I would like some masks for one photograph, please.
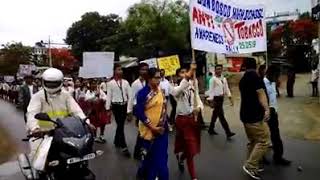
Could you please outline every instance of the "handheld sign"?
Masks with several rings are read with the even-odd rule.
[[[79,77],[86,78],[93,78],[110,77],[113,75],[114,57],[114,52],[84,52],[83,55],[83,65],[79,70]]]
[[[158,68],[157,59],[155,58],[149,58],[151,59],[147,59],[140,62],[141,63],[145,63],[149,65],[149,68]]]
[[[165,75],[167,76],[171,76],[176,74],[176,70],[180,68],[180,63],[178,55],[173,55],[175,56],[171,56],[159,58],[157,60],[159,68],[160,69],[164,69],[166,73]]]

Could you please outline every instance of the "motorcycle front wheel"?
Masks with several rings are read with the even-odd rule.
[[[56,180],[56,179],[53,174],[49,174],[48,176],[47,174],[47,179],[45,180]]]
[[[57,180],[51,172],[50,174],[42,173],[44,174],[40,174],[39,179],[40,180]]]

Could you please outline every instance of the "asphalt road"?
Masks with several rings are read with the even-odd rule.
[[[279,107],[280,127],[284,141],[285,157],[293,161],[292,167],[281,167],[273,165],[266,166],[263,174],[264,180],[319,180],[320,164],[320,141],[308,141],[304,139],[311,139],[318,140],[320,136],[320,115],[318,110],[320,106],[316,103],[317,99],[309,97],[310,91],[308,81],[310,75],[297,75],[295,90],[296,97],[292,99],[286,98],[284,91],[285,85],[281,90],[283,95],[279,100]],[[246,151],[246,137],[241,123],[239,120],[239,95],[237,91],[237,85],[232,87],[235,98],[235,107],[230,107],[228,102],[225,103],[225,114],[232,130],[237,133],[233,141],[227,142],[219,123],[217,125],[217,131],[221,134],[213,137],[208,135],[204,130],[202,134],[202,149],[200,154],[195,159],[197,173],[200,180],[247,180],[251,179],[242,171],[242,163],[244,162]],[[113,141],[115,125],[111,123],[106,130],[107,144],[103,145],[97,145],[96,148],[105,151],[103,156],[92,161],[90,165],[98,180],[134,180],[138,164],[135,160],[125,158],[119,154],[113,145]],[[0,143],[6,141],[12,146],[15,151],[7,154],[17,154],[21,152],[28,152],[28,145],[20,141],[25,135],[24,124],[21,112],[16,111],[15,107],[0,100],[0,131],[5,131],[10,137],[1,137]],[[9,162],[0,165],[0,180],[23,180],[14,157],[8,157]],[[176,161],[173,153],[174,133],[170,135],[169,160],[170,179],[175,180],[190,180],[187,170],[183,175],[179,173]],[[126,138],[130,150],[133,151],[136,135],[136,129],[133,124],[126,124]],[[205,108],[205,120],[208,122],[211,113],[209,108]],[[296,171],[299,166],[303,168],[302,172]],[[10,150],[0,149],[3,153]],[[270,159],[273,153],[269,153]]]
[[[218,124],[217,130],[221,134],[213,137],[208,135],[204,130],[202,134],[202,153],[195,158],[197,172],[199,180],[244,180],[249,179],[241,169],[242,164],[245,158],[246,138],[242,126],[235,126],[233,129],[237,134],[231,142],[226,141],[225,137],[222,130]],[[292,167],[281,167],[273,165],[266,166],[263,176],[265,180],[318,180],[320,168],[320,143],[284,138],[285,148],[285,157],[293,161]],[[137,162],[132,159],[128,159],[119,154],[112,143],[116,125],[112,124],[107,127],[106,131],[107,143],[104,145],[96,145],[96,149],[100,149],[105,151],[103,156],[91,162],[91,168],[96,175],[98,180],[134,180],[137,167]],[[20,141],[24,134],[24,123],[21,113],[17,112],[11,104],[0,102],[0,124],[11,135],[10,139],[16,148],[18,152],[28,152],[28,146]],[[0,180],[24,180],[13,156],[12,161],[0,165]],[[183,175],[178,171],[177,164],[173,154],[174,132],[170,137],[169,155],[170,155],[168,164],[170,172],[170,179],[177,180],[190,180],[187,170]],[[136,136],[136,129],[133,124],[127,124],[126,129],[126,136],[129,148],[132,153]],[[302,172],[297,171],[297,166],[302,166],[303,170]]]

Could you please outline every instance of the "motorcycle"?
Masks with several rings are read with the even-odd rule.
[[[84,120],[77,117],[68,117],[54,121],[45,113],[40,113],[35,116],[35,118],[55,124],[55,128],[45,132],[38,132],[27,136],[31,141],[42,140],[33,160],[29,159],[28,155],[24,154],[19,154],[18,160],[21,171],[26,180],[58,180],[62,179],[87,180],[95,180],[95,176],[88,167],[88,161],[102,155],[104,151],[98,150],[93,152],[94,136],[90,128]]]

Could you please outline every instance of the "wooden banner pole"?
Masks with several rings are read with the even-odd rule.
[[[195,55],[195,51],[192,47],[192,63],[196,63]]]

